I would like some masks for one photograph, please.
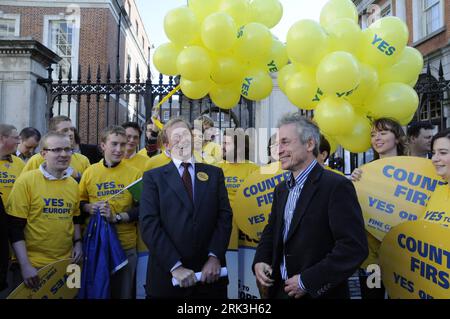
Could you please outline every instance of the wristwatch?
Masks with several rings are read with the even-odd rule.
[[[115,216],[115,222],[118,224],[122,222],[123,220],[123,218],[120,213],[117,213]]]

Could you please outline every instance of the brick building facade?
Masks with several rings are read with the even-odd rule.
[[[42,43],[63,58],[59,65],[54,67],[53,78],[58,79],[60,67],[64,81],[67,77],[71,65],[73,82],[77,81],[79,65],[81,69],[81,81],[86,81],[89,66],[91,66],[92,82],[97,81],[97,69],[99,65],[103,81],[105,80],[108,66],[110,66],[112,82],[116,81],[118,66],[120,71],[120,80],[124,81],[129,66],[131,79],[135,79],[137,66],[143,79],[145,77],[150,53],[150,42],[134,0],[102,0],[80,1],[67,0],[49,1],[35,1],[31,2],[19,0],[1,0],[0,5],[0,36],[5,38],[26,37],[34,39]],[[61,107],[54,107],[54,115],[59,113],[69,115],[77,124],[83,142],[94,142],[98,139],[96,126],[103,128],[108,124],[120,123],[129,119],[136,120],[138,115],[137,109],[139,105],[134,99],[121,96],[118,103],[110,103],[107,111],[105,101],[101,101],[97,104],[89,103],[83,99],[77,103],[62,101]],[[120,41],[118,35],[119,23],[121,26]],[[92,112],[92,108],[98,108],[99,112]]]

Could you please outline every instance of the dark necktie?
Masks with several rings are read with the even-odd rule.
[[[188,169],[191,164],[189,163],[181,163],[181,164],[184,168],[184,173],[183,171],[182,177],[183,183],[185,187],[187,192],[190,199],[193,200],[193,196],[192,181],[191,176]]]

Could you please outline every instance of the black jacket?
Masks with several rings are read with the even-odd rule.
[[[143,189],[140,204],[140,228],[143,240],[149,249],[149,255],[147,278],[147,295],[153,297],[181,297],[185,295],[183,288],[176,288],[172,286],[170,269],[180,260],[184,267],[200,272],[210,252],[220,259],[222,267],[226,265],[225,257],[231,233],[232,223],[232,215],[227,193],[224,182],[224,176],[221,169],[210,165],[195,163],[194,204],[189,198],[175,164],[171,161],[168,165],[145,172],[143,179]],[[223,278],[220,284],[227,284],[227,279]],[[215,289],[213,284],[210,289]]]
[[[269,296],[273,296],[277,288],[282,284],[280,269],[283,251],[285,252],[288,277],[290,278],[297,274],[301,274],[302,281],[310,298],[349,298],[347,280],[358,268],[368,255],[368,247],[361,209],[352,183],[344,177],[323,169],[320,165],[316,164],[306,181],[296,205],[286,243],[282,239],[284,219],[284,211],[289,192],[285,182],[280,183],[274,190],[274,199],[268,224],[265,228],[256,252],[252,269],[257,262],[264,262],[272,266],[273,274],[276,284],[269,292]]]

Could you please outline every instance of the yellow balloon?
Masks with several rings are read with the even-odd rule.
[[[316,78],[318,86],[322,89],[325,94],[334,95],[341,97],[349,96],[355,88],[360,84],[361,77],[359,69],[359,65],[357,59],[350,53],[342,51],[338,51],[329,54],[323,58],[317,68]]]
[[[171,10],[167,13],[164,19],[164,29],[165,33],[170,40],[174,43],[181,46],[186,45],[196,38],[199,32],[199,24],[195,15],[189,8],[185,7],[180,7]]]
[[[399,59],[408,42],[409,34],[407,26],[399,17],[389,16],[376,21],[363,33],[361,50],[360,55],[361,61],[376,68],[381,69],[389,67],[396,63]]]
[[[217,12],[220,4],[221,0],[188,0],[188,6],[194,13],[196,15],[199,22],[202,22],[204,18],[214,12]]]
[[[250,22],[250,5],[248,0],[222,0],[219,6],[219,10],[224,12],[230,15],[234,20],[237,26],[240,27]]]
[[[242,83],[241,90],[241,95],[245,97],[250,100],[257,101],[261,100],[269,96],[272,90],[273,86],[272,79],[264,70],[260,69],[250,69],[246,74]]]
[[[267,71],[271,73],[275,73],[280,71],[285,65],[287,65],[289,59],[288,58],[286,48],[282,42],[274,38],[273,38],[271,51],[270,54],[268,62],[266,65]]]
[[[345,135],[350,133],[353,126],[348,124],[353,122],[354,116],[354,111],[352,105],[345,100],[332,96],[324,98],[317,106],[314,114],[314,118],[321,130],[327,134],[332,136]]]
[[[241,63],[233,57],[227,56],[216,56],[214,60],[211,73],[211,77],[214,82],[218,84],[226,84],[242,79],[243,73],[243,67]]]
[[[413,112],[413,113],[403,119],[399,120],[400,125],[405,126],[406,126],[412,121],[416,114],[416,112]]]
[[[209,78],[211,73],[212,65],[211,59],[206,49],[198,46],[191,46],[182,50],[178,56],[176,63],[179,74],[186,79],[192,81],[196,81],[204,79]]]
[[[332,137],[321,132],[324,137],[325,135],[326,140],[329,142],[330,146],[330,154],[328,155],[334,154],[339,146],[338,142]]]
[[[181,48],[170,42],[161,45],[156,49],[153,55],[153,63],[159,72],[168,75],[177,75],[178,73],[177,67],[175,63],[180,52],[181,52]]]
[[[313,110],[317,105],[323,97],[323,93],[319,88],[315,80],[315,76],[311,72],[305,71],[297,72],[290,76],[286,83],[285,91],[288,98],[294,105],[301,109],[308,110]]]
[[[419,79],[419,76],[417,76],[412,82],[408,83],[409,86],[413,88],[414,88],[417,83]]]
[[[201,39],[207,49],[217,52],[224,51],[228,50],[232,48],[236,41],[236,25],[232,17],[227,14],[223,12],[218,12],[210,15],[205,18],[202,24],[201,29]]]
[[[419,99],[415,90],[406,84],[402,83],[388,83],[381,86],[375,94],[371,97],[371,101],[368,101],[367,106],[370,115],[375,118],[388,117],[395,119],[398,121],[407,118],[416,111],[419,103]]]
[[[353,54],[357,54],[359,50],[362,39],[362,32],[359,26],[355,24],[353,20],[346,18],[340,19],[330,24],[330,25],[326,30],[329,36],[329,52],[340,51],[345,51]]]
[[[359,153],[367,151],[371,146],[371,124],[367,117],[355,114],[355,116],[352,124],[353,126],[352,130],[349,134],[345,135],[337,136],[336,138],[341,146],[345,149],[350,151],[354,153]]]
[[[239,29],[235,49],[236,54],[244,61],[250,61],[254,59],[265,62],[268,58],[270,54],[270,50],[272,45],[272,36],[270,31],[267,27],[262,24],[258,23],[250,23]]]
[[[287,82],[293,74],[297,73],[297,70],[294,64],[286,64],[278,73],[278,77],[277,79],[278,85],[282,92],[285,92],[286,90],[286,86]]]
[[[358,24],[358,14],[357,10],[355,6],[351,0],[329,0],[322,9],[320,15],[320,23],[323,27],[328,28],[336,21],[342,19],[346,18],[350,19],[353,23]]]
[[[223,109],[230,109],[234,107],[239,103],[241,96],[240,86],[240,82],[234,82],[234,83],[222,85],[213,85],[209,93],[211,99],[214,104]]]
[[[313,67],[317,65],[326,54],[328,47],[328,37],[324,29],[316,21],[306,19],[305,20],[301,20],[292,25],[287,34],[287,42],[286,46],[288,55],[291,61]]]
[[[181,89],[184,95],[192,99],[200,99],[207,95],[211,88],[213,83],[212,82],[209,78],[207,78],[203,80],[195,81],[191,81],[186,79],[182,77],[180,81],[180,83]]]
[[[278,24],[281,19],[283,15],[283,7],[279,0],[251,0],[250,7],[252,16],[251,17],[252,21],[261,23],[268,27],[268,28],[272,28]]]
[[[368,65],[363,63],[359,63],[359,67],[361,78],[360,84],[357,88],[352,94],[345,98],[355,107],[357,106],[361,106],[369,99],[372,94],[376,92],[379,86],[378,74],[376,70],[372,67]]]
[[[409,84],[415,81],[423,69],[424,63],[422,54],[416,49],[411,47],[406,47],[402,53],[398,62],[390,67],[379,71],[380,81],[381,84],[392,82],[399,82]]]

